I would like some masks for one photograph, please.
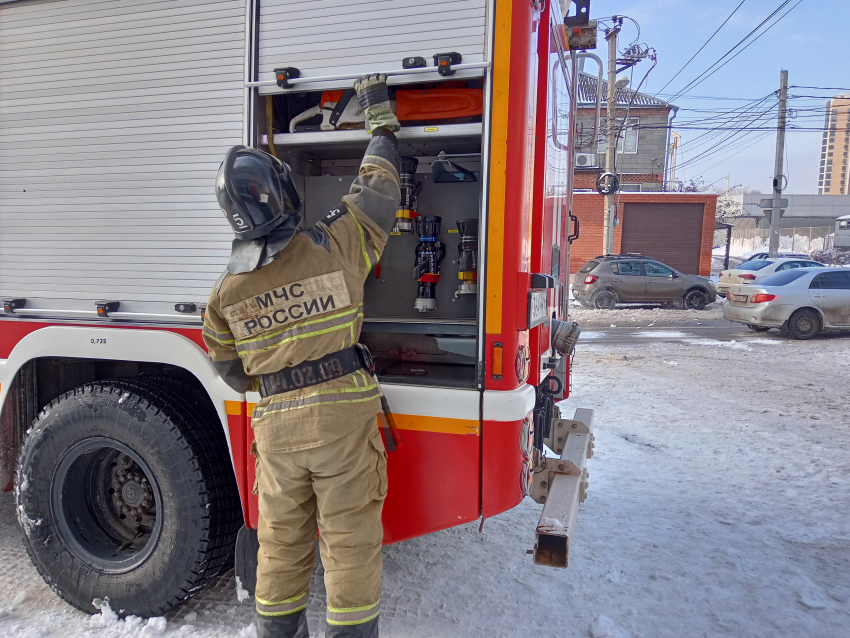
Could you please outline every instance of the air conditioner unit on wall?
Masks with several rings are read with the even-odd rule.
[[[588,168],[596,166],[596,155],[593,153],[576,153],[575,164],[576,168]]]

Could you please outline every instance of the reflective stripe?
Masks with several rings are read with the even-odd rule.
[[[365,155],[362,161],[360,170],[362,171],[364,167],[371,165],[391,173],[395,180],[399,180],[397,169],[390,160],[382,156],[368,154],[370,155]]]
[[[271,402],[263,408],[258,405],[254,409],[252,419],[259,419],[269,414],[284,412],[320,404],[337,404],[358,403],[371,400],[379,396],[376,384],[372,383],[363,388],[357,387],[326,390],[290,399]]]
[[[220,344],[230,344],[234,343],[234,335],[228,330],[224,332],[218,332],[211,326],[205,323],[203,329],[203,335],[208,337]]]
[[[328,624],[337,625],[352,625],[365,623],[377,617],[380,611],[380,600],[372,604],[366,606],[351,608],[336,608],[328,607],[326,617]]]
[[[365,233],[360,223],[355,214],[350,215],[354,220],[360,234],[360,238],[361,248],[366,265],[367,271],[371,269],[373,265],[370,259],[366,249]]]
[[[237,353],[242,357],[255,353],[277,348],[285,343],[349,328],[353,329],[357,319],[363,319],[362,303],[355,308],[331,316],[315,319],[301,323],[291,328],[249,339],[239,340],[236,344]]]
[[[255,598],[257,612],[264,616],[280,616],[289,615],[300,611],[306,608],[308,599],[308,590],[299,595],[279,602],[266,601],[258,597]]]

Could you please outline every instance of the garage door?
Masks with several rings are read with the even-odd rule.
[[[650,256],[684,273],[699,274],[699,268],[704,208],[704,204],[664,203],[626,203],[623,215],[622,253],[639,253]]]

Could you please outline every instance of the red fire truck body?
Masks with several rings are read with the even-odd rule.
[[[373,314],[368,291],[382,282],[368,282],[363,335],[380,360],[382,343],[390,359],[381,381],[404,441],[388,460],[389,489],[384,509],[385,543],[394,543],[501,513],[515,506],[533,490],[542,502],[551,486],[534,485],[535,474],[548,474],[541,428],[572,427],[589,436],[589,422],[561,420],[550,404],[570,396],[569,353],[559,354],[552,330],[567,318],[569,246],[572,183],[576,69],[559,4],[521,0],[463,0],[454,19],[479,20],[484,44],[479,55],[465,51],[454,75],[398,75],[397,86],[455,81],[477,82],[485,97],[480,121],[410,128],[409,143],[402,130],[399,141],[427,167],[445,146],[471,158],[478,180],[465,185],[426,183],[432,204],[464,189],[475,205],[469,216],[479,218],[477,294],[440,307],[456,314],[423,318],[395,308]],[[110,224],[133,227],[102,207],[90,213],[99,219],[95,241],[87,241],[87,222],[64,222],[63,210],[76,220],[86,216],[87,201],[56,206],[56,192],[41,178],[36,161],[26,166],[29,141],[4,113],[26,124],[26,92],[0,96],[0,165],[0,253],[0,285],[5,311],[0,317],[0,480],[10,490],[22,481],[13,471],[32,424],[76,388],[118,380],[153,379],[146,388],[155,393],[161,379],[173,376],[219,419],[205,426],[218,430],[229,453],[244,530],[257,528],[250,414],[260,395],[235,393],[219,379],[207,356],[200,330],[205,296],[177,289],[185,278],[210,288],[216,276],[191,271],[205,247],[171,243],[173,284],[163,283],[161,301],[111,283],[110,274],[126,243],[110,241]],[[308,195],[351,173],[335,167],[357,159],[368,139],[363,130],[280,133],[275,109],[296,90],[347,88],[356,72],[384,71],[386,64],[365,54],[333,78],[310,85],[311,69],[301,69],[303,84],[282,88],[264,72],[263,52],[274,43],[269,6],[284,12],[288,2],[225,1],[234,25],[244,19],[244,56],[243,120],[228,125],[238,141],[269,150],[272,140],[279,156],[303,174]],[[30,81],[3,62],[23,56],[40,19],[35,12],[57,10],[50,28],[85,34],[87,18],[99,29],[111,28],[86,8],[92,0],[32,4],[29,0],[0,4],[0,86]],[[103,257],[103,293],[48,294],[49,280],[62,280],[64,268],[78,272],[75,260],[96,262]],[[59,250],[33,278],[12,246],[23,233],[46,241],[45,249],[76,242],[92,259]],[[223,270],[229,241],[223,218],[204,211],[187,215],[202,238],[212,232],[216,266]],[[582,438],[583,451],[572,462],[573,474],[566,514],[573,517],[584,488],[590,444]],[[383,277],[394,268],[397,253],[409,278],[407,238],[393,236],[382,264]],[[571,519],[553,532],[564,549],[539,553],[538,562],[565,566]],[[189,188],[210,211],[216,166],[210,156],[207,173]],[[66,113],[55,115],[61,144],[87,133]],[[139,454],[139,463],[156,455],[156,444],[129,435],[122,443]],[[58,517],[57,511],[21,513],[25,531]],[[148,155],[175,145],[154,124],[140,133],[163,140],[148,146]],[[51,212],[41,229],[25,228],[29,215],[40,207]],[[121,270],[160,269],[161,252]],[[200,69],[210,47],[193,52],[190,40],[179,43]],[[448,296],[455,288],[453,269],[446,261],[440,286]],[[168,33],[143,42],[145,49],[170,46]],[[70,173],[64,182],[100,182],[102,176]],[[161,9],[134,7],[140,24]],[[214,36],[216,3],[209,2],[207,27]],[[169,230],[138,221],[139,243],[149,230]],[[157,205],[168,208],[173,193],[164,186]],[[137,67],[126,70],[128,83],[149,70]],[[118,1],[98,4],[128,10],[135,3]],[[99,107],[83,104],[76,113],[97,115]],[[194,19],[202,2],[174,20]],[[162,68],[159,83],[181,75]],[[62,67],[58,51],[43,58]],[[2,44],[3,24],[14,40]],[[107,193],[122,205],[120,188]],[[104,53],[129,60],[118,48]],[[132,161],[122,179],[139,170]],[[384,294],[372,307],[393,302]],[[408,50],[396,44],[399,62]],[[438,362],[448,352],[453,366]],[[57,525],[55,534],[76,534]],[[64,156],[65,167],[74,168],[72,157]],[[22,165],[9,164],[23,153]]]

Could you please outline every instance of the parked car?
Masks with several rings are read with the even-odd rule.
[[[850,329],[850,270],[827,268],[806,268],[782,271],[755,285],[736,284],[729,287],[727,297],[728,303],[723,306],[723,314],[726,319],[744,324],[755,331],[765,331],[771,328],[779,328],[797,339],[810,339],[825,329]]]
[[[619,303],[641,302],[646,303],[680,304],[689,309],[701,310],[716,300],[716,289],[708,278],[682,273],[648,256],[632,254],[599,256],[583,265],[574,277],[573,295],[582,305],[603,309],[612,309]]]
[[[757,283],[778,272],[792,269],[818,267],[825,266],[808,258],[804,259],[792,258],[772,258],[770,259],[756,259],[745,262],[732,269],[720,272],[717,288],[717,292],[722,296],[726,295],[728,288],[735,284],[752,284]]]
[[[778,252],[777,258],[785,258],[809,260],[812,258],[808,254],[799,252]],[[766,259],[770,258],[769,252],[759,252],[751,254],[746,260],[748,261]]]

